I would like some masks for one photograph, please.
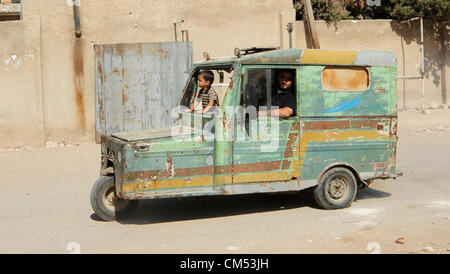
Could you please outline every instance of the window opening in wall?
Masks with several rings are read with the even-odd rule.
[[[9,21],[20,20],[21,18],[21,0],[0,0],[0,21]]]

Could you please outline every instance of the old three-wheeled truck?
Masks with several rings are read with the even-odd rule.
[[[349,207],[355,198],[358,189],[367,186],[375,179],[389,179],[401,175],[396,169],[397,119],[396,74],[396,57],[392,52],[378,51],[358,51],[294,49],[271,50],[253,53],[247,49],[243,51],[237,50],[236,57],[213,59],[194,64],[180,97],[175,117],[175,124],[171,128],[116,133],[101,137],[101,150],[102,154],[101,175],[93,186],[90,199],[95,213],[104,220],[115,220],[119,217],[125,217],[135,209],[139,200],[146,199],[211,195],[224,195],[296,191],[311,189],[315,200],[320,207],[327,209],[336,209]],[[212,113],[186,112],[198,95],[198,75],[201,70],[208,70],[214,73],[216,81],[212,85],[218,95],[219,106]],[[291,91],[295,110],[289,118],[278,117],[283,106],[275,105],[280,101],[274,99],[281,72],[288,72],[292,77]]]

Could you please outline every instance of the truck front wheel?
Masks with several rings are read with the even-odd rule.
[[[137,200],[128,200],[122,199],[116,196],[115,190],[114,177],[110,176],[100,176],[94,184],[91,191],[90,198],[91,205],[96,215],[102,219],[106,221],[111,221],[125,218],[128,216],[136,209],[138,202]]]
[[[349,169],[340,167],[336,167],[329,170],[321,177],[319,184],[314,190],[314,199],[318,205],[325,209],[339,209],[349,207],[355,198],[357,191],[357,181],[354,175]]]

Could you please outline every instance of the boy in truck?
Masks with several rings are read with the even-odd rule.
[[[218,95],[211,86],[214,81],[214,75],[212,71],[208,70],[203,70],[199,72],[197,83],[200,90],[197,97],[191,107],[187,112],[191,112],[195,110],[200,103],[203,109],[197,111],[197,113],[205,113],[209,111],[215,109],[212,107],[218,106]]]

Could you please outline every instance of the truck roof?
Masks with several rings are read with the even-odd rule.
[[[223,57],[195,63],[194,66],[217,65],[223,65],[232,63],[245,64],[286,64],[291,65],[306,64],[329,65],[341,65],[364,66],[375,66],[390,67],[396,65],[396,57],[394,53],[389,51],[359,50],[334,50],[312,49],[280,49],[245,55],[239,58],[237,57]]]

